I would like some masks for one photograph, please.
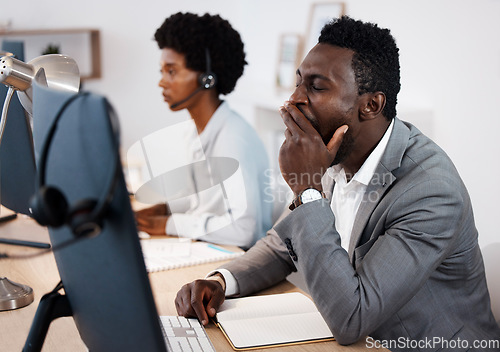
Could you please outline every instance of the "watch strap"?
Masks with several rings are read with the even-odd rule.
[[[224,278],[220,273],[217,272],[212,275],[206,278],[206,280],[210,280],[218,282],[222,287],[222,288],[225,293],[226,288],[226,284]]]
[[[309,189],[314,189],[319,192],[320,192],[322,198],[326,198],[326,197],[325,193],[314,188],[310,187],[308,188],[307,188],[298,194],[294,199],[289,206],[289,209],[292,211],[298,207],[299,206],[303,204],[302,202],[302,198],[301,197],[303,192]]]

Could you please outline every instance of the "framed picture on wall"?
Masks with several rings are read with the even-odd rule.
[[[304,46],[303,56],[302,58],[306,56],[310,49],[317,44],[320,33],[323,26],[327,23],[333,18],[339,17],[345,14],[345,7],[346,7],[344,2],[325,2],[323,3],[313,3],[311,7],[308,28]]]
[[[280,37],[278,61],[276,73],[276,84],[279,89],[290,90],[295,86],[295,73],[299,63],[302,50],[302,37],[298,34],[284,34]]]

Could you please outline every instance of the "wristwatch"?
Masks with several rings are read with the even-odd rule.
[[[314,188],[308,188],[299,193],[299,194],[293,201],[290,205],[288,209],[293,210],[302,204],[308,203],[322,198],[326,198],[326,195],[322,192]]]

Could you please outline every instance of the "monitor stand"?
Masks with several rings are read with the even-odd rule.
[[[68,317],[74,315],[66,295],[58,293],[63,287],[62,280],[53,290],[42,297],[39,304],[24,347],[22,352],[37,352],[41,351],[47,332],[52,321],[61,317]]]

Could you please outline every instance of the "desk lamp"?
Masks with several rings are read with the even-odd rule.
[[[75,61],[70,57],[63,55],[45,55],[36,58],[27,63],[20,60],[16,59],[12,53],[4,52],[0,52],[0,82],[6,85],[8,89],[2,111],[0,123],[0,145],[4,135],[9,107],[14,91],[17,91],[18,97],[24,109],[32,116],[32,81],[39,70],[43,70],[45,75],[45,79],[47,86],[58,90],[78,92],[80,83],[79,69]],[[13,282],[4,277],[0,277],[0,311],[20,308],[29,305],[34,299],[33,291],[31,287]],[[11,209],[15,211],[21,211],[18,209]],[[22,208],[26,208],[25,204]]]

